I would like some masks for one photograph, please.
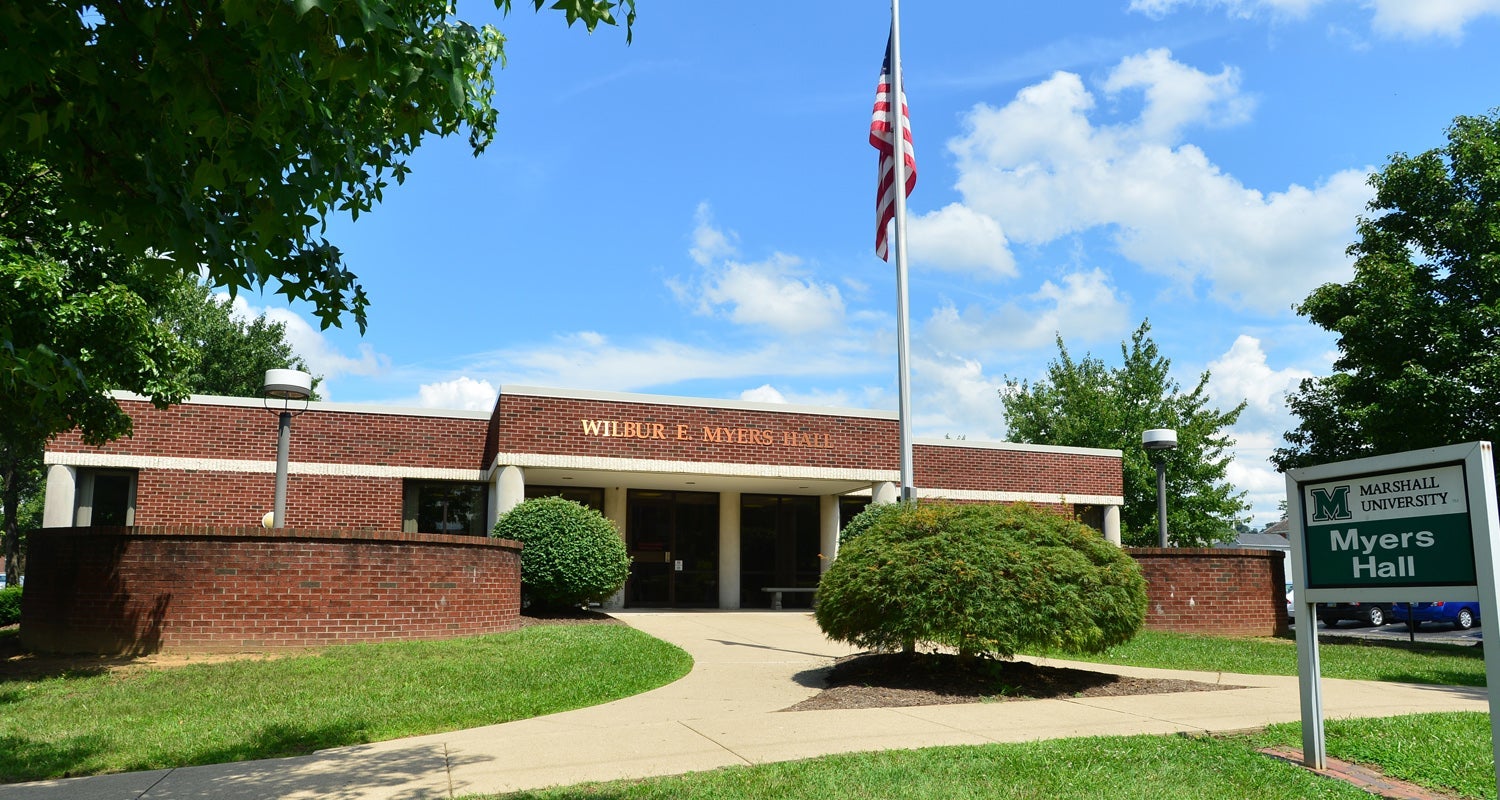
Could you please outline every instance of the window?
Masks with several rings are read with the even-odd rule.
[[[104,470],[79,470],[78,475],[75,516],[75,525],[80,527],[99,526],[130,526],[135,524],[136,473],[132,471]]]
[[[483,536],[487,535],[488,485],[483,483],[423,481],[408,481],[405,486],[403,531],[409,532]]]

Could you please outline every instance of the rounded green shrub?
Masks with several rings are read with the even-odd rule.
[[[1147,611],[1146,583],[1136,562],[1083,523],[1022,504],[1004,506],[919,503],[890,505],[858,535],[849,539],[820,581],[816,619],[827,636],[866,648],[895,649],[925,644],[951,647],[966,655],[991,654],[1006,658],[1022,651],[1094,653],[1130,639],[1140,629]]]
[[[621,537],[611,522],[595,510],[563,498],[545,497],[527,500],[500,517],[493,528],[492,536],[517,540],[523,543],[521,558],[522,594],[531,604],[543,606],[573,606],[605,599],[620,589],[627,579],[630,560]]]
[[[22,586],[12,586],[10,587],[0,587],[0,628],[19,623],[21,616],[21,604]]]

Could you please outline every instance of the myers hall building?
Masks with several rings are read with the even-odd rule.
[[[629,607],[753,608],[770,606],[768,587],[812,587],[836,549],[839,528],[867,504],[898,499],[898,421],[893,413],[719,400],[506,386],[490,413],[311,402],[291,425],[287,528],[485,536],[498,515],[529,497],[559,495],[598,509],[620,529],[633,560],[629,582],[614,602]],[[45,527],[134,526],[196,526],[234,528],[257,525],[273,506],[278,420],[261,399],[198,396],[162,411],[135,395],[116,395],[134,423],[134,435],[100,447],[85,445],[74,432],[57,437],[47,451]],[[1081,518],[1118,544],[1123,487],[1120,451],[959,440],[917,440],[912,447],[917,498],[990,503],[1025,502]],[[805,594],[788,600],[806,605]]]

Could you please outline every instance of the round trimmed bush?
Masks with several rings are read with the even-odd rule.
[[[522,594],[535,606],[573,606],[605,599],[620,589],[627,579],[630,560],[621,536],[611,522],[595,510],[563,498],[546,497],[527,500],[500,517],[493,528],[492,536],[522,541],[521,564]]]
[[[820,581],[816,619],[827,636],[866,648],[897,649],[923,644],[953,647],[965,655],[991,654],[1007,658],[1024,650],[1091,654],[1131,639],[1143,623],[1147,610],[1146,583],[1134,559],[1080,522],[1022,504],[1004,506],[919,503],[891,505],[843,547]]]

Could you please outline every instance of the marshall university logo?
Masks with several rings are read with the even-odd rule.
[[[1317,488],[1311,490],[1313,505],[1311,518],[1312,522],[1329,522],[1352,519],[1352,515],[1349,509],[1348,498],[1351,486],[1336,486],[1331,489]]]

